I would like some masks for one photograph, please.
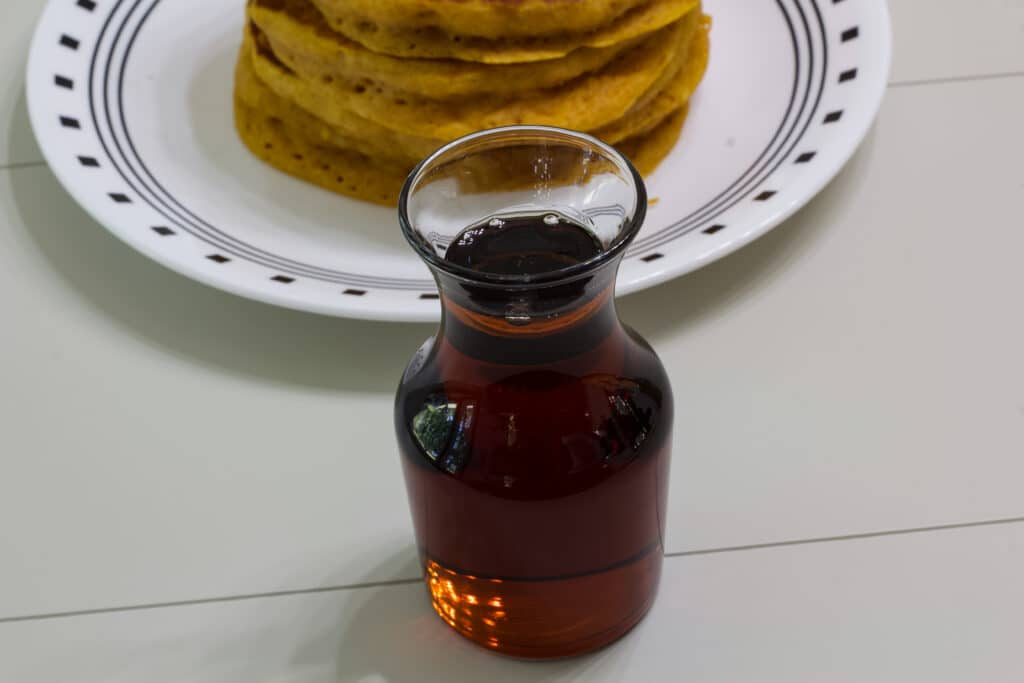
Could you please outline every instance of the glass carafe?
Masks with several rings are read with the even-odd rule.
[[[642,225],[647,201],[642,180],[628,161],[613,149],[589,136],[559,129],[521,126],[485,131],[451,143],[428,158],[409,176],[398,209],[404,235],[433,272],[441,295],[442,319],[438,332],[417,352],[402,378],[395,405],[395,424],[424,576],[436,612],[456,631],[485,648],[518,657],[543,658],[580,654],[612,642],[638,623],[652,604],[660,576],[673,409],[669,380],[653,349],[617,317],[614,294],[616,274],[626,248]]]

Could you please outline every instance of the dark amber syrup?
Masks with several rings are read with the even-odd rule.
[[[434,608],[459,633],[484,646],[509,655],[536,658],[568,656],[595,649],[618,638],[641,619],[653,601],[661,569],[672,400],[664,370],[650,346],[618,322],[611,293],[615,274],[606,267],[574,282],[557,282],[531,294],[526,311],[518,311],[519,292],[442,281],[446,311],[441,330],[410,365],[396,401],[396,425],[418,543]],[[446,260],[481,273],[545,275],[600,256],[602,244],[586,227],[556,213],[494,219],[465,230],[448,246]]]

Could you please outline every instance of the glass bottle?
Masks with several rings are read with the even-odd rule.
[[[642,179],[628,161],[614,149],[587,135],[554,128],[518,126],[481,132],[453,142],[434,153],[410,175],[399,202],[400,224],[407,239],[433,272],[441,295],[442,321],[438,332],[421,347],[404,374],[395,400],[395,425],[425,580],[436,612],[459,633],[485,648],[517,657],[544,658],[581,654],[615,641],[640,621],[653,602],[661,572],[673,405],[668,377],[651,346],[619,320],[613,295],[621,257],[643,222],[647,201]]]

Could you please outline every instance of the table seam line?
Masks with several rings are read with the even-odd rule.
[[[147,610],[202,605],[216,603],[226,603],[267,598],[285,597],[371,588],[414,584],[422,581],[421,577],[380,581],[265,592],[183,600],[150,603],[102,608],[95,608],[9,617],[0,617],[0,624],[35,621]]]
[[[1019,71],[998,72],[976,75],[968,75],[915,79],[889,81],[886,88],[897,88],[910,87],[979,81],[1010,79],[1024,77],[1024,70],[1017,70]]]
[[[417,584],[422,581],[421,576],[381,581],[235,595],[102,608],[98,608],[6,617],[0,617],[0,624],[17,623],[158,609],[244,601],[258,599],[283,597],[374,588]],[[1020,523],[1024,523],[1024,516],[960,523],[956,523],[803,539],[665,553],[667,559],[775,548],[878,538]]]
[[[0,164],[0,171],[12,170],[16,170],[24,168],[32,168],[46,165],[48,163],[43,159],[32,161],[16,162],[5,164]]]
[[[825,543],[862,540],[895,536],[900,536],[952,530],[1024,523],[1024,517],[1012,517],[970,522],[936,525],[840,535],[742,545],[666,553],[666,558],[699,556],[725,553]]]

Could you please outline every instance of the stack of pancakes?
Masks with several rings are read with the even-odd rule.
[[[248,0],[245,36],[236,72],[236,126],[250,151],[281,170],[334,191],[381,204],[394,204],[406,175],[422,158],[446,142],[478,130],[512,124],[552,125],[589,132],[627,153],[643,173],[651,172],[675,144],[685,119],[687,102],[702,78],[708,59],[708,23],[697,0]]]

